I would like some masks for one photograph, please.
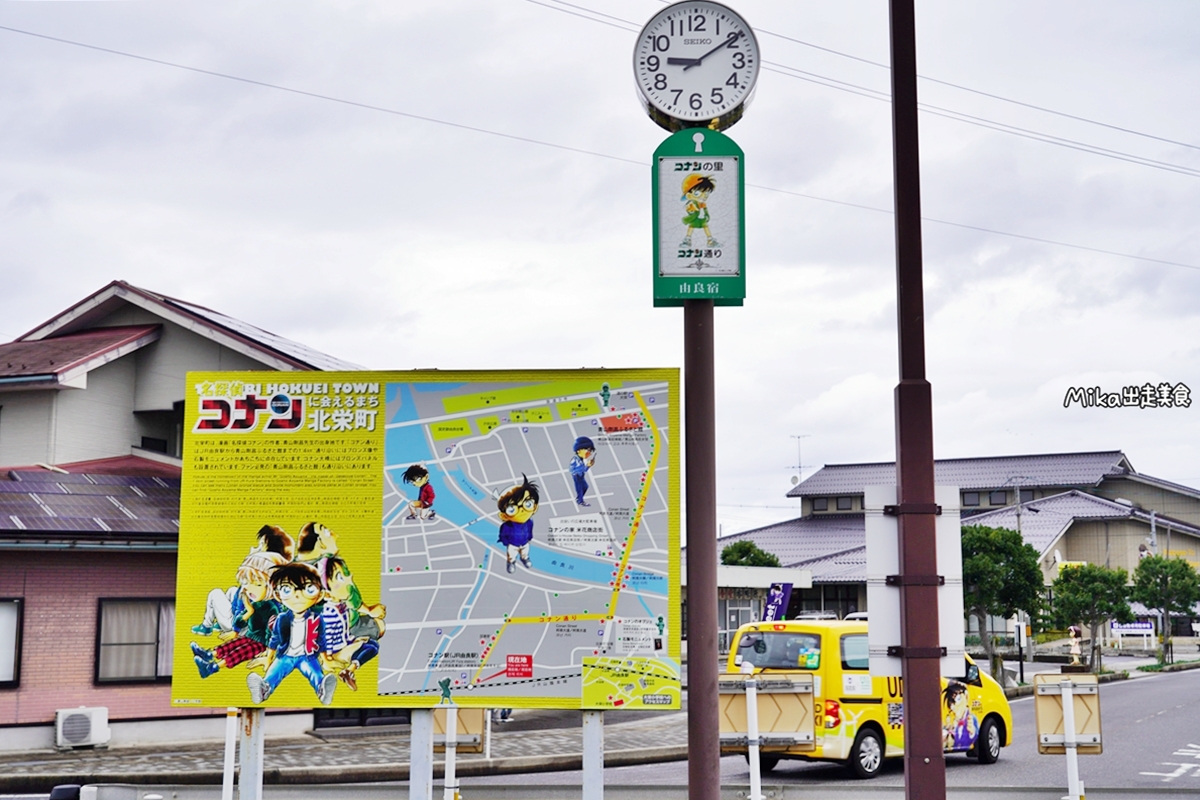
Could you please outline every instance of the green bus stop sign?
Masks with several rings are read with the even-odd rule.
[[[726,135],[704,127],[680,130],[663,141],[654,153],[652,171],[654,259],[654,306],[681,306],[686,299],[713,300],[715,305],[742,305],[745,295],[744,189],[744,155],[740,147]]]

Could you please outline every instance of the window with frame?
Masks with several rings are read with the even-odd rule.
[[[173,599],[145,599],[115,598],[100,600],[97,642],[96,680],[100,683],[117,682],[149,682],[170,680],[172,672],[172,658],[175,617],[175,603]]]
[[[16,688],[19,684],[21,640],[23,613],[23,600],[15,598],[0,599],[0,688]]]
[[[1007,490],[999,490],[995,491],[992,491],[989,496],[989,503],[992,505],[1006,505],[1008,501],[1007,494],[1008,496]]]
[[[824,497],[820,497],[818,498],[813,498],[812,503],[812,507],[813,511],[828,511],[828,498]]]
[[[838,511],[853,510],[853,497],[838,497],[836,501],[836,506]]]
[[[867,634],[851,634],[841,637],[841,660],[843,669],[869,670],[869,647]]]
[[[964,506],[978,506],[980,503],[980,492],[964,492],[962,496],[962,501]]]
[[[1030,489],[1020,489],[1020,502],[1024,503],[1032,501],[1034,498],[1034,491]]]

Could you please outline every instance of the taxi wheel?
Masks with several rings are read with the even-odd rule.
[[[991,764],[996,762],[1000,755],[1002,736],[1000,728],[993,718],[989,717],[984,720],[980,730],[975,749],[979,764]]]
[[[873,728],[865,728],[860,731],[855,740],[850,753],[849,764],[858,778],[866,779],[875,777],[882,769],[884,748],[879,734]]]
[[[781,759],[776,755],[764,754],[760,753],[759,758],[760,772],[769,772],[775,768]],[[745,757],[748,763],[750,758],[749,753],[745,753]]]

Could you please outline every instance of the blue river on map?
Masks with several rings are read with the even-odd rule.
[[[449,471],[435,469],[430,472],[430,480],[436,495],[435,507],[439,516],[475,537],[492,549],[503,551],[498,541],[498,523],[489,519],[480,519],[477,513],[459,499],[459,492],[486,507],[494,503],[489,492],[478,486],[457,467]],[[613,580],[613,563],[547,549],[535,542],[531,543],[531,559],[537,571],[565,578],[606,586]],[[408,425],[389,429],[385,433],[385,462],[397,488],[404,487],[399,475],[411,464],[434,461],[422,425]],[[417,411],[407,384],[388,384],[386,397],[389,404],[399,398],[400,406],[389,422],[409,422],[417,420]],[[631,569],[626,572],[627,588],[651,594],[667,596],[666,576]],[[407,511],[407,504],[400,504],[383,519],[384,526],[393,523],[398,515]],[[448,389],[452,384],[436,384],[437,389]],[[535,518],[535,537],[537,532],[537,523]]]

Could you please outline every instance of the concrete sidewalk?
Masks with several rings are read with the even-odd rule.
[[[190,745],[106,750],[42,751],[0,754],[0,793],[46,792],[58,784],[118,783],[137,784],[221,784],[224,745],[219,741]],[[265,746],[264,779],[267,784],[312,784],[369,781],[408,780],[409,738],[407,725],[390,730],[369,728],[352,733],[318,731],[303,737],[268,740]],[[561,726],[572,718],[561,713],[516,709],[513,723],[492,725],[491,760],[481,754],[459,753],[457,773],[464,776],[581,769],[582,751],[582,726]],[[656,712],[611,712],[605,715],[605,762],[609,767],[686,759],[687,712]],[[441,776],[440,759],[434,770]]]

